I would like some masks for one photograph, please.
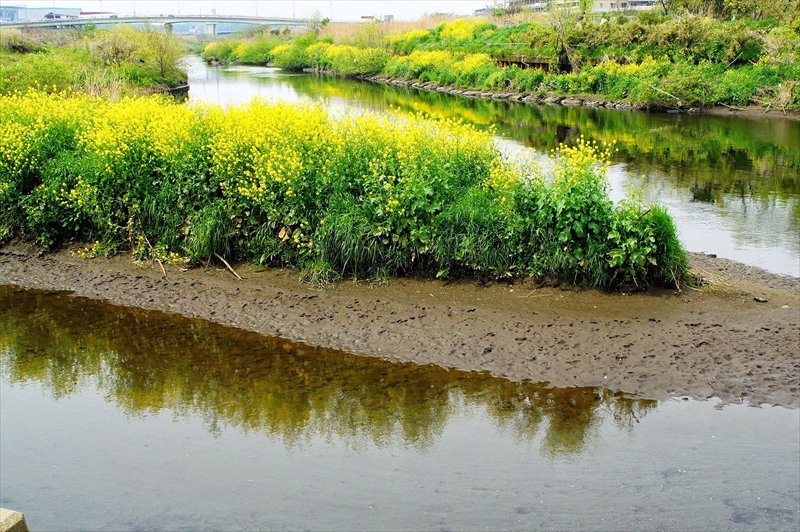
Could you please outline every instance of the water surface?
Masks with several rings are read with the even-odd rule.
[[[243,529],[278,530],[538,529],[795,530],[800,526],[800,417],[796,410],[728,405],[677,398],[663,403],[592,388],[561,389],[429,366],[398,364],[316,348],[163,313],[124,308],[58,293],[0,287],[0,505],[23,510],[33,530]]]
[[[685,246],[691,251],[712,253],[777,273],[800,277],[800,121],[753,117],[722,117],[531,105],[468,98],[308,74],[290,74],[273,68],[238,66],[209,67],[195,56],[190,65],[190,99],[212,101],[225,105],[246,102],[256,96],[294,101],[306,99],[325,102],[334,109],[402,110],[441,117],[458,118],[482,128],[493,128],[506,150],[548,153],[561,143],[572,144],[582,135],[589,140],[618,143],[609,175],[613,198],[617,201],[633,190],[646,201],[665,204],[675,219]]]

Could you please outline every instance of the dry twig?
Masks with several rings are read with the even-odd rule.
[[[233,274],[235,276],[241,281],[243,280],[242,278],[230,265],[223,257],[216,253],[214,253],[214,257],[215,255]]]
[[[159,265],[162,271],[164,279],[168,278],[167,277],[166,273],[161,260],[159,259],[155,259],[155,263],[156,261]]]

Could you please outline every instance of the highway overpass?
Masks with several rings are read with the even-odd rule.
[[[82,27],[89,23],[93,23],[97,25],[120,24],[139,24],[164,25],[169,31],[174,24],[203,24],[207,34],[216,34],[217,25],[227,23],[254,25],[259,25],[282,28],[287,27],[294,28],[305,27],[308,22],[308,19],[290,18],[280,18],[249,16],[190,15],[161,15],[159,16],[136,16],[61,18],[57,19],[0,23],[0,28],[14,27],[19,28],[53,28]]]

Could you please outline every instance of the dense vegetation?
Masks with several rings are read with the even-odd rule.
[[[665,209],[630,200],[615,206],[608,198],[605,174],[609,151],[584,142],[556,151],[550,169],[502,157],[489,134],[459,123],[398,115],[329,115],[322,107],[256,102],[240,107],[182,106],[157,97],[113,102],[89,97],[33,93],[0,97],[0,238],[20,232],[32,236],[49,250],[70,239],[96,242],[87,253],[98,254],[128,247],[140,258],[207,260],[216,253],[230,259],[301,266],[310,278],[374,277],[418,271],[447,276],[474,272],[503,276],[517,274],[552,275],[599,288],[623,283],[670,284],[682,279],[686,259]]]
[[[763,19],[763,9],[756,15],[744,0],[738,8],[719,11],[722,16],[740,14],[735,20],[723,20],[683,10],[665,15],[657,11],[640,13],[634,20],[624,16],[558,11],[550,15],[531,16],[527,21],[502,26],[485,19],[459,19],[430,28],[391,33],[391,25],[365,24],[339,43],[311,32],[296,39],[291,45],[263,39],[229,45],[212,42],[204,52],[204,58],[248,62],[270,62],[287,69],[316,68],[348,75],[383,75],[453,87],[546,94],[591,94],[653,107],[677,107],[719,105],[743,106],[753,104],[800,110],[800,11],[790,3],[785,11],[772,13],[781,17]],[[550,70],[500,66],[499,59],[534,58],[549,65]],[[260,56],[248,51],[259,45]],[[717,13],[710,6],[705,13]]]
[[[172,34],[149,28],[144,31],[137,31],[126,25],[120,25],[111,30],[89,29],[85,31],[69,30],[46,30],[37,32],[6,29],[0,33],[0,62],[3,66],[0,78],[0,94],[26,91],[33,86],[46,91],[58,92],[68,90],[115,98],[125,95],[144,94],[186,84],[187,74],[180,66],[185,50]]]

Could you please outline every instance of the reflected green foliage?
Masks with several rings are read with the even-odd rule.
[[[95,387],[129,416],[145,416],[167,410],[177,415],[199,415],[213,434],[227,426],[280,439],[290,448],[317,436],[340,439],[352,446],[405,444],[424,449],[434,443],[452,416],[474,408],[484,410],[502,430],[519,440],[530,441],[542,434],[542,453],[553,458],[586,451],[597,426],[608,421],[625,431],[658,405],[656,401],[625,398],[601,389],[578,388],[558,389],[530,383],[515,383],[485,374],[446,370],[440,367],[399,364],[311,347],[200,321],[149,311],[116,307],[101,302],[72,298],[65,294],[22,290],[0,285],[0,357],[3,378],[14,385],[38,381],[58,399],[88,387]]]

